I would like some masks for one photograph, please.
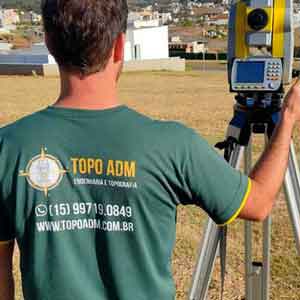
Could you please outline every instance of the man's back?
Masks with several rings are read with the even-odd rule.
[[[196,163],[208,177],[206,164],[211,162],[211,155],[218,165],[217,154],[207,152],[206,145],[193,131],[177,123],[153,121],[124,106],[100,111],[77,110],[51,107],[0,130],[0,178],[3,210],[7,212],[7,227],[1,234],[1,240],[17,238],[21,252],[21,267],[25,299],[35,300],[46,299],[82,300],[143,299],[174,299],[175,293],[171,271],[171,257],[175,239],[176,208],[179,203],[195,203],[202,206],[220,222],[226,221],[240,205],[241,197],[233,198],[237,188],[242,190],[237,194],[244,194],[247,186],[247,178],[236,175],[229,179],[234,191],[227,191],[226,180],[218,186],[224,190],[224,204],[221,200],[216,204],[207,178],[201,178],[202,171],[194,172],[195,179],[184,174],[191,171],[191,164]],[[208,185],[211,201],[203,199],[203,195],[196,196],[196,184]],[[202,165],[194,161],[196,156],[201,157]],[[223,172],[235,174],[229,167]],[[200,146],[194,147],[195,141]]]

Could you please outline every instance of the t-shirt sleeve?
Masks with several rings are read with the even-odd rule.
[[[3,139],[0,134],[0,243],[8,241],[13,240],[15,237],[12,220],[9,214],[8,203],[11,199],[11,193],[9,192],[8,181],[8,160],[7,155],[8,149],[5,148]],[[0,132],[1,134],[1,129]]]
[[[236,218],[246,203],[251,187],[251,182],[249,178],[240,172],[231,167],[206,141],[193,131],[190,135],[184,151],[183,172],[186,192],[188,199],[182,204],[196,204],[205,210],[208,214],[217,224],[222,225],[228,224]]]

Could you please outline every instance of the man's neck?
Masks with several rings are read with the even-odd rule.
[[[117,89],[116,82],[113,77],[108,74],[101,73],[97,73],[84,78],[80,78],[79,76],[68,74],[62,71],[61,72],[61,90],[60,95],[54,106],[59,107],[80,109],[95,110],[100,110],[107,109],[119,106],[119,103],[117,97]]]

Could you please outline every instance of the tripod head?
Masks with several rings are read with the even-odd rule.
[[[235,99],[238,105],[244,107],[245,110],[264,109],[281,110],[282,103],[283,93],[270,93],[252,92],[248,92],[246,93],[238,93],[235,97]]]

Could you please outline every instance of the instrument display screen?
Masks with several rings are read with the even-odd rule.
[[[236,77],[236,83],[262,83],[264,82],[265,72],[265,62],[263,61],[250,61],[246,62],[238,62],[237,66]]]

